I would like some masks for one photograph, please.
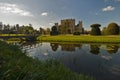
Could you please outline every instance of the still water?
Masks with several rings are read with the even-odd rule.
[[[81,44],[71,44],[53,43],[37,43],[35,44],[24,44],[22,48],[22,49],[27,51],[27,55],[31,57],[40,59],[41,60],[52,59],[56,59],[62,63],[67,67],[73,71],[79,73],[95,77],[98,80],[120,80],[120,45],[116,44]]]

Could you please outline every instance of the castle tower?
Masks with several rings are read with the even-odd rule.
[[[61,34],[72,34],[74,32],[75,24],[75,19],[64,19],[66,20],[61,20]]]
[[[83,33],[83,26],[82,21],[79,21],[79,27],[78,25],[80,33]]]
[[[0,22],[0,31],[1,31],[3,26],[2,22]]]
[[[82,21],[78,21],[80,22],[76,25],[75,30],[77,32],[83,33],[84,31]]]

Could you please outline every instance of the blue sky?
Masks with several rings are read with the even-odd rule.
[[[28,25],[30,22],[36,29],[40,27],[46,28],[47,27],[51,28],[50,27],[54,24],[52,23],[59,22],[60,24],[60,20],[63,19],[73,18],[76,19],[76,25],[80,19],[81,20],[83,21],[83,27],[85,27],[85,29],[90,29],[90,25],[96,23],[98,23],[102,25],[101,29],[102,28],[106,26],[111,22],[115,22],[119,24],[120,26],[120,0],[0,0],[0,21],[4,23],[5,24],[9,24],[13,25],[19,23],[17,24],[24,25]]]

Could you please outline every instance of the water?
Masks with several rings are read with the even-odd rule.
[[[34,44],[24,44],[23,49],[27,51],[27,55],[31,57],[40,59],[41,60],[52,59],[56,59],[62,63],[67,67],[73,71],[79,73],[92,76],[96,78],[98,80],[120,80],[120,45],[114,44],[71,44],[53,43],[38,43]]]

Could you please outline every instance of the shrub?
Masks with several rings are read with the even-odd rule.
[[[80,35],[80,32],[74,32],[73,35]]]
[[[92,24],[91,27],[92,28],[90,34],[93,35],[101,35],[101,32],[99,27],[102,25],[98,24]]]
[[[115,23],[110,23],[107,28],[107,34],[110,35],[118,35],[119,33],[119,26]]]
[[[58,35],[59,34],[57,30],[57,28],[58,27],[54,26],[51,28],[52,32],[51,30],[50,35]]]

